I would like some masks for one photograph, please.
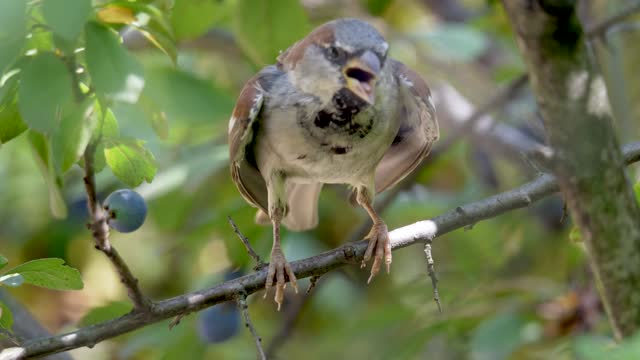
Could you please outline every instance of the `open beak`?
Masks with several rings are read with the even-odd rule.
[[[346,80],[346,88],[347,88],[363,100],[370,104],[374,104],[375,100],[375,83],[381,68],[380,59],[372,52],[367,49],[361,56],[350,59],[343,68],[343,74]]]

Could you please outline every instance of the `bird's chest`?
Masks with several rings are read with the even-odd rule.
[[[312,182],[357,184],[371,176],[380,160],[390,145],[397,131],[396,122],[392,121],[394,109],[388,106],[365,106],[347,98],[336,98],[328,109],[315,109],[311,106],[299,106],[294,109],[290,108],[279,114],[275,111],[273,116],[278,116],[278,121],[266,121],[267,125],[265,132],[273,134],[278,132],[282,135],[276,140],[274,136],[266,135],[270,140],[268,145],[275,154],[276,162],[273,167],[280,168],[293,180],[299,182]]]

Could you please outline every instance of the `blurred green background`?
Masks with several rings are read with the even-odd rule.
[[[254,213],[232,184],[227,165],[226,128],[234,101],[245,81],[264,65],[274,63],[276,55],[320,23],[339,17],[358,17],[375,25],[390,43],[390,55],[421,73],[439,97],[441,87],[452,87],[472,105],[480,106],[526,72],[500,2],[488,0],[185,0],[94,1],[84,19],[119,30],[126,52],[110,51],[114,62],[136,63],[145,83],[137,101],[115,96],[108,101],[122,138],[141,139],[155,159],[148,181],[134,188],[148,201],[149,214],[143,228],[131,234],[112,233],[112,242],[129,264],[146,294],[157,300],[217,284],[231,268],[249,273],[253,264],[226,220],[231,215],[261,256],[268,258],[272,229],[253,224]],[[437,311],[422,247],[414,246],[395,252],[391,275],[380,276],[367,287],[368,272],[353,265],[323,276],[310,296],[288,294],[280,314],[271,299],[263,300],[261,292],[248,298],[252,320],[265,344],[278,358],[423,359],[599,359],[612,340],[580,243],[569,240],[570,219],[561,224],[562,200],[556,197],[436,239],[434,249],[443,313]],[[27,131],[0,146],[0,253],[10,260],[10,266],[42,257],[59,257],[80,270],[85,286],[81,291],[54,291],[28,286],[6,289],[54,334],[76,329],[90,309],[111,304],[112,315],[122,311],[126,293],[104,255],[95,250],[85,225],[87,218],[81,167],[76,165],[53,176],[40,166]],[[513,187],[534,178],[537,170],[514,149],[506,150],[479,136],[465,136],[439,154],[393,201],[383,215],[390,229],[437,215],[461,205]],[[167,321],[69,353],[77,359],[248,359],[256,357],[253,339],[243,325],[228,340],[210,345],[199,335],[199,314],[191,314],[170,332]],[[594,55],[605,77],[622,142],[637,139],[640,108],[640,82],[633,80],[640,56],[638,24],[631,21],[629,27],[608,34],[607,43],[594,43]],[[362,209],[349,207],[344,187],[328,186],[321,195],[319,228],[303,233],[284,232],[283,241],[288,260],[300,259],[340,245],[368,219]],[[92,63],[84,53],[84,35],[70,45],[52,32],[76,13],[68,9],[43,19],[43,1],[27,1],[26,49],[68,51],[65,46],[79,47],[78,61]],[[543,139],[533,97],[526,85],[490,113],[495,122],[505,124],[531,139]],[[584,23],[598,22],[634,2],[597,0],[580,8]],[[96,177],[101,200],[113,190],[132,185],[108,166]],[[441,139],[446,139],[457,126],[448,116],[441,118]],[[20,61],[3,69],[0,94],[9,87],[11,69],[20,67]],[[92,72],[98,94],[110,85]],[[41,78],[41,89],[52,92],[49,73]],[[633,341],[622,350],[632,352],[637,345]],[[0,122],[16,120],[10,118],[0,111]],[[65,0],[55,0],[51,6],[64,6]],[[284,341],[270,346],[285,331]]]

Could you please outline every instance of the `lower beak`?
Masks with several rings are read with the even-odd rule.
[[[375,100],[375,84],[381,67],[378,57],[370,51],[365,51],[361,56],[349,60],[343,69],[343,74],[346,80],[346,88],[348,89],[363,100],[370,104],[374,104]]]

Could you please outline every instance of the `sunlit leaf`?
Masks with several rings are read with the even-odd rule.
[[[29,131],[28,136],[29,141],[34,153],[34,156],[42,175],[45,180],[48,189],[49,197],[49,204],[52,215],[57,218],[65,218],[67,215],[67,207],[61,192],[62,183],[60,178],[56,174],[51,156],[51,147],[48,139],[40,133],[33,131]]]
[[[3,285],[11,287],[17,287],[23,284],[24,282],[24,278],[21,274],[17,274],[13,273],[15,274],[9,274],[0,276],[0,285]]]
[[[2,302],[0,302],[0,327],[1,327],[7,330],[11,330],[13,323],[13,316],[11,310]]]
[[[87,98],[84,103],[66,107],[63,114],[61,123],[57,128],[52,138],[52,152],[55,166],[59,173],[63,173],[70,169],[73,164],[77,162],[83,153],[89,142],[94,129],[97,124],[96,117],[92,116],[93,107],[91,106],[92,100]]]
[[[88,326],[108,321],[124,315],[132,310],[132,306],[131,303],[122,301],[114,301],[102,306],[91,309],[80,321],[80,326]]]
[[[79,270],[64,264],[65,260],[57,258],[44,258],[30,261],[15,267],[7,271],[6,274],[18,273],[23,277],[25,283],[41,287],[57,290],[78,290],[83,288],[83,284]]]
[[[310,26],[305,12],[298,0],[238,0],[234,12],[234,29],[240,46],[254,62],[261,65],[274,63],[278,54],[303,37],[309,32]]]
[[[101,21],[105,23],[120,24],[129,24],[133,23],[136,19],[133,9],[123,6],[110,4],[104,7],[97,11],[97,18]]]
[[[131,187],[139,186],[143,181],[151,182],[156,174],[157,169],[153,155],[144,147],[142,141],[133,139],[105,139],[104,141],[106,162],[116,176],[123,182]]]
[[[25,43],[26,15],[26,0],[2,0],[0,3],[0,75],[12,64],[19,55]]]
[[[43,133],[52,134],[59,122],[62,108],[72,101],[72,80],[69,72],[63,62],[52,53],[40,53],[32,59],[21,73],[21,79],[19,93],[18,106],[23,119],[30,127]],[[43,86],[43,79],[46,79],[46,86]]]
[[[8,259],[5,257],[1,255],[0,256],[0,269],[1,269],[8,264]]]
[[[90,15],[92,9],[91,4],[91,0],[44,0],[42,6],[42,13],[45,20],[52,29],[55,34],[69,41],[73,41],[78,37]]]
[[[116,33],[106,27],[95,22],[89,22],[85,28],[86,36],[86,52],[87,68],[91,76],[92,82],[98,93],[114,99],[130,103],[136,102],[144,86],[143,68],[134,57],[125,50],[121,43],[120,38]]]

